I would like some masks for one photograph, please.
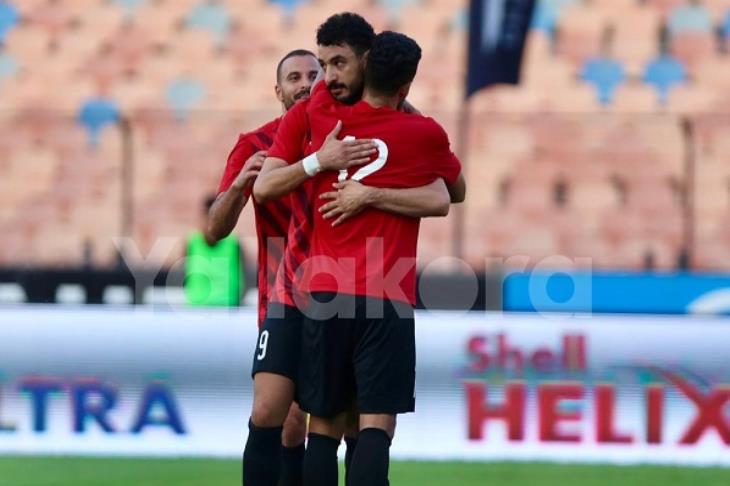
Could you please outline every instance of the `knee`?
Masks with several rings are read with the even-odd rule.
[[[326,418],[310,417],[309,428],[309,432],[327,436],[333,438],[340,440],[344,434],[345,428],[345,415],[343,414],[333,418]]]
[[[251,416],[251,420],[256,426],[263,427],[278,427],[283,425],[286,417],[286,411],[287,404],[274,403],[274,402],[262,400],[254,400],[254,403]]]
[[[272,374],[258,373],[254,379],[254,397],[252,413],[252,420],[255,425],[262,427],[277,427],[282,426],[292,403],[294,386],[291,380]]]
[[[307,429],[306,416],[303,411],[293,409],[290,412],[285,421],[284,424],[282,440],[285,447],[296,447],[305,442]]]
[[[380,429],[386,432],[391,439],[392,440],[394,438],[396,426],[396,417],[393,415],[362,415],[360,418],[360,430],[363,430],[367,428],[373,428]]]

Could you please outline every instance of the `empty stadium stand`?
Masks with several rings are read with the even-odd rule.
[[[0,265],[114,266],[122,237],[126,255],[133,263],[174,264],[182,253],[179,242],[195,224],[202,197],[215,190],[227,156],[238,134],[281,114],[273,93],[275,64],[282,55],[294,48],[315,49],[315,27],[333,12],[353,9],[371,20],[376,29],[396,28],[414,37],[424,47],[424,57],[411,93],[412,103],[444,124],[463,162],[470,190],[464,209],[464,258],[478,270],[493,260],[523,254],[537,260],[560,254],[598,268],[676,268],[681,254],[690,250],[695,269],[730,270],[730,13],[730,0],[539,0],[524,64],[522,85],[493,87],[472,97],[469,113],[470,129],[461,137],[458,111],[462,108],[467,1],[455,0],[0,0]],[[451,254],[455,214],[446,218],[424,221],[420,252],[422,263]],[[250,255],[256,247],[252,213],[246,210],[238,230]]]

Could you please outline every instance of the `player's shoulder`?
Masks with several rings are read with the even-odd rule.
[[[239,134],[238,145],[251,144],[255,146],[268,145],[272,144],[277,130],[281,122],[281,118],[278,117],[250,131]]]
[[[399,119],[403,124],[408,125],[411,129],[416,130],[425,138],[430,139],[434,138],[439,139],[446,137],[446,133],[442,126],[434,118],[419,114],[400,112]]]

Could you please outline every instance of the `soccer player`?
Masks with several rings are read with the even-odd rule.
[[[288,167],[286,162],[269,159],[263,167],[269,166],[269,172],[262,171],[254,187],[254,197],[262,203],[292,192],[292,216],[286,254],[281,266],[267,318],[271,326],[265,324],[266,340],[259,343],[263,360],[270,359],[265,349],[276,341],[277,327],[296,326],[297,314],[301,322],[301,313],[297,307],[304,297],[296,292],[295,275],[300,263],[307,258],[311,236],[311,221],[313,217],[310,181],[301,168],[301,162]],[[332,16],[317,31],[318,45],[341,48],[341,56],[326,63],[327,86],[344,102],[355,103],[361,98],[363,85],[365,58],[375,36],[373,29],[363,18],[355,14],[346,13]],[[355,183],[349,184],[336,194],[340,196],[332,204],[344,215],[358,214],[364,204],[412,217],[446,215],[451,196],[441,179],[419,188],[378,190],[376,194]],[[323,167],[336,171],[347,166],[338,166],[328,148],[335,140],[341,126],[337,125],[329,134],[324,145],[316,154]],[[276,456],[274,441],[256,440],[256,457],[263,458]],[[366,163],[374,150],[375,145],[353,148],[352,158],[362,158],[352,162],[349,166]],[[275,435],[277,429],[271,427],[254,429],[256,436]],[[324,438],[316,435],[309,438],[308,447],[318,448]],[[348,438],[346,465],[351,457],[355,443],[354,438]],[[306,136],[301,142],[301,155],[308,151]],[[285,316],[280,320],[273,319],[274,315]]]
[[[293,486],[301,484],[306,430],[306,416],[289,398],[293,393],[291,364],[285,362],[273,363],[270,368],[254,375],[254,403],[252,421],[264,427],[271,419],[268,413],[282,413],[286,418],[283,429],[274,440],[282,445],[279,477],[281,485]],[[219,188],[219,193],[209,212],[207,238],[214,243],[220,241],[231,233],[251,194],[252,185],[262,165],[280,122],[280,117],[250,132],[241,134],[229,157]],[[258,244],[258,325],[262,327],[276,273],[284,252],[291,211],[288,197],[261,204],[254,202],[255,219]],[[309,96],[312,84],[320,72],[320,67],[314,54],[306,50],[300,49],[292,51],[283,57],[277,67],[275,92],[284,112],[290,109],[296,102]],[[289,344],[294,348],[294,355],[298,357],[299,343],[298,339]],[[276,407],[276,403],[285,403],[286,410],[278,412],[282,407]],[[248,468],[255,472],[256,464]],[[282,379],[280,375],[290,377]]]
[[[303,283],[314,297],[304,326],[300,402],[312,415],[305,465],[305,484],[328,485],[337,483],[336,452],[343,429],[343,413],[349,408],[349,399],[356,391],[361,433],[348,477],[352,485],[387,484],[388,450],[395,426],[395,414],[413,411],[413,391],[415,383],[415,348],[412,307],[415,302],[415,257],[418,220],[372,209],[336,229],[321,215],[315,217],[308,266],[312,279]],[[299,178],[313,177],[315,195],[329,191],[331,185],[348,178],[367,181],[368,185],[390,187],[417,187],[430,181],[446,179],[458,200],[463,200],[465,188],[458,161],[451,152],[445,131],[432,120],[398,111],[406,96],[420,59],[420,50],[415,42],[400,34],[384,33],[379,36],[368,57],[365,100],[347,109],[318,84],[308,105],[300,105],[285,118],[254,190],[256,198],[280,177]],[[317,153],[298,163],[300,140],[310,132],[313,146],[318,146],[337,117],[343,118],[345,133],[362,138],[376,138],[379,149],[378,159],[365,166],[342,173],[323,172],[331,167],[320,164]],[[347,45],[324,46],[320,42],[320,61],[327,65],[347,57]],[[281,167],[282,163],[292,163],[285,169],[267,170],[267,165]],[[350,265],[340,265],[349,259]]]

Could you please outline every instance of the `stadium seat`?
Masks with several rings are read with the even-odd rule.
[[[175,112],[177,119],[184,119],[188,111],[195,105],[202,101],[206,94],[206,90],[204,86],[196,80],[182,77],[184,78],[178,78],[171,82],[168,86],[165,94],[166,100],[170,106]]]
[[[602,37],[605,25],[600,13],[586,5],[577,4],[564,9],[558,28],[558,54],[569,61],[577,68],[583,65],[586,60],[602,52],[605,43]]]
[[[17,61],[10,55],[6,53],[0,51],[0,89],[2,89],[4,82],[8,79],[14,76],[18,73],[19,69]]]
[[[646,6],[638,5],[632,0],[633,4],[628,8],[620,11],[611,24],[614,28],[613,42],[611,48],[613,55],[624,63],[630,77],[638,77],[646,62],[656,53],[657,43],[657,37],[660,31],[660,17],[657,12]],[[635,34],[642,31],[642,35]]]
[[[631,114],[632,113],[640,112],[644,113],[651,112],[656,108],[656,97],[651,88],[638,82],[629,81],[617,89],[611,108],[614,112]]]
[[[226,8],[218,3],[212,2],[198,3],[186,16],[186,23],[187,27],[200,29],[208,31],[212,37],[216,46],[221,47],[226,43],[231,25],[231,18]]]
[[[86,128],[89,138],[89,144],[93,147],[98,146],[101,131],[108,126],[119,122],[120,116],[120,111],[115,101],[105,98],[93,98],[86,101],[81,108],[78,117],[79,122]]]
[[[623,66],[616,59],[605,58],[604,57],[589,59],[585,64],[581,74],[581,78],[595,87],[599,102],[603,105],[609,105],[613,100],[616,89],[625,81],[626,77]]]
[[[684,4],[686,4],[686,0],[645,0],[645,3],[655,10],[658,13],[663,16],[667,16],[676,8]]]
[[[716,51],[716,35],[710,33],[686,32],[673,36],[670,43],[670,51],[673,57],[679,60],[689,71],[690,75],[694,74],[694,69],[702,62],[708,59],[714,59]]]
[[[115,4],[119,5],[120,7],[124,9],[126,18],[130,20],[135,17],[135,14],[139,8],[147,2],[147,0],[113,0]]]
[[[300,5],[306,2],[306,0],[268,0],[272,3],[279,5],[283,10],[285,15],[292,16],[297,9]]]
[[[402,11],[409,6],[418,5],[422,0],[377,0],[377,4],[378,3],[383,6],[387,13],[390,21],[397,23],[401,18]]]
[[[48,0],[41,4],[37,5],[30,15],[28,19],[31,24],[41,27],[48,33],[51,42],[51,46],[55,45],[59,39],[78,19],[73,12],[66,8],[61,0]]]
[[[555,36],[558,14],[556,10],[550,7],[546,1],[542,0],[538,0],[533,15],[531,29],[543,32],[551,37]]]
[[[668,28],[671,35],[675,35],[685,33],[710,33],[713,28],[711,14],[698,0],[692,0],[686,4],[674,8],[670,14],[668,22]]]
[[[650,85],[655,89],[660,104],[665,105],[668,101],[670,91],[674,86],[686,83],[687,79],[687,74],[685,68],[680,61],[668,55],[663,55],[651,61],[646,67],[643,78],[644,82]]]
[[[13,3],[2,1],[0,4],[0,43],[3,43],[9,31],[19,23],[20,19],[19,13]]]

